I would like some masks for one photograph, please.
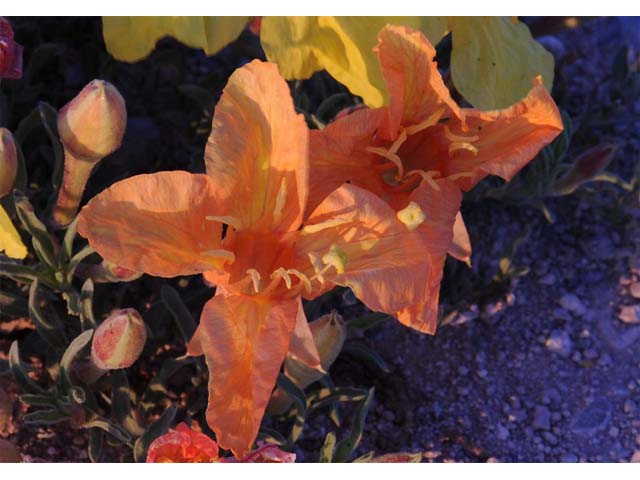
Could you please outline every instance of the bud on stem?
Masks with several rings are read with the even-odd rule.
[[[114,311],[106,320],[99,325],[95,332],[92,340],[91,355],[92,362],[101,369],[108,370],[126,368],[132,365],[139,357],[146,343],[147,333],[144,321],[138,312],[133,307]]]
[[[61,228],[70,224],[75,216],[88,179],[95,166],[106,156],[114,152],[120,145],[125,131],[127,114],[124,100],[116,88],[110,83],[100,80],[93,80],[72,100],[59,111],[57,124],[59,135],[64,148],[65,159],[64,175],[53,214],[54,223]]]
[[[4,128],[0,128],[0,199],[11,192],[17,173],[18,162],[17,159],[17,151],[14,138],[10,131]]]

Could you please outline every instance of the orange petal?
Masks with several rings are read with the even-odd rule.
[[[445,140],[444,126],[438,126],[440,139],[439,168],[444,175],[467,174],[458,178],[456,182],[464,191],[469,190],[487,175],[492,174],[509,180],[532,159],[563,130],[561,116],[553,100],[543,85],[541,77],[537,77],[533,83],[533,87],[525,99],[504,110],[485,112],[474,109],[465,109],[466,124],[468,128],[462,135],[477,135],[479,139],[472,142],[478,153],[463,149],[455,150],[450,158],[447,151],[451,142]],[[454,133],[459,133],[462,129],[453,118],[448,128]],[[436,152],[437,146],[432,144],[432,155]]]
[[[127,269],[162,277],[194,274],[209,270],[226,261],[224,252],[219,252],[221,237],[221,225],[217,222],[206,221],[205,217],[217,206],[208,176],[180,171],[173,171],[132,177],[116,183],[92,199],[79,213],[78,232],[89,240],[90,245],[105,259]]]
[[[397,219],[395,211],[385,202],[373,194],[352,185],[345,184],[328,196],[310,216],[296,239],[296,247],[301,258],[316,258],[315,271],[330,264],[335,265],[323,273],[324,284],[337,284],[351,287],[357,297],[373,310],[405,317],[404,311],[409,308],[417,308],[426,302],[425,287],[430,277],[429,252],[418,230],[411,230]],[[308,262],[299,266],[313,276],[314,269]],[[451,233],[449,229],[449,240],[443,243],[445,252],[450,242]],[[454,211],[452,216],[450,228],[453,224]]]
[[[379,58],[384,76],[390,96],[388,123],[382,133],[389,140],[395,139],[400,127],[420,124],[440,109],[447,118],[452,115],[462,119],[461,110],[451,96],[438,70],[435,60],[436,51],[427,38],[419,31],[403,26],[387,26],[378,34],[378,44],[375,50]]]
[[[232,74],[215,109],[212,131],[205,152],[206,167],[219,199],[221,213],[234,219],[234,227],[241,230],[285,232],[299,227],[306,204],[308,192],[308,160],[307,156],[308,130],[302,115],[296,114],[287,84],[280,75],[276,65],[255,60],[239,69]]]
[[[338,187],[347,181],[380,195],[384,192],[380,173],[371,168],[371,160],[379,158],[365,150],[372,145],[374,135],[383,118],[384,110],[364,108],[353,112],[332,122],[324,130],[310,130],[310,175],[311,179],[307,209],[307,214],[311,213],[326,197]]]
[[[295,327],[291,339],[289,350],[289,354],[302,363],[312,368],[322,370],[320,356],[307,320],[302,304],[300,303],[298,310]]]
[[[472,251],[470,238],[460,211],[456,216],[453,228],[453,238],[448,253],[455,258],[465,263],[470,267],[471,265],[471,255]]]
[[[423,332],[433,334],[436,330],[438,322],[438,307],[440,287],[447,252],[451,247],[454,234],[454,223],[460,208],[461,192],[453,182],[445,180],[437,180],[439,191],[424,183],[411,193],[410,200],[420,206],[424,213],[426,221],[416,230],[420,235],[428,252],[426,264],[427,274],[427,280],[422,286],[422,301],[409,306],[401,311],[397,317],[400,322],[410,327]]]
[[[249,297],[217,295],[205,305],[196,337],[198,344],[195,350],[202,349],[209,369],[209,401],[206,416],[208,424],[215,431],[220,447],[232,450],[236,457],[246,454],[251,448],[257,435],[264,411],[273,389],[282,363],[289,348],[290,338],[295,326],[300,304],[298,299],[272,304],[254,301]]]

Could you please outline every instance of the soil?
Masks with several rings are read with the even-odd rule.
[[[637,190],[631,193],[609,183],[593,183],[570,196],[545,199],[555,218],[550,224],[537,208],[496,199],[467,197],[462,209],[474,249],[471,268],[449,259],[441,296],[443,323],[434,337],[409,330],[392,319],[349,339],[366,345],[386,363],[387,370],[342,355],[330,370],[335,384],[376,389],[357,453],[422,452],[425,462],[640,462],[640,209]],[[17,40],[25,46],[25,66],[41,44],[56,44],[55,57],[37,66],[38,80],[26,88],[8,84],[15,96],[8,125],[12,128],[41,100],[60,107],[93,77],[105,78],[117,85],[126,100],[130,117],[124,148],[94,174],[85,194],[86,200],[116,180],[135,174],[170,169],[204,170],[200,160],[210,123],[210,110],[231,72],[251,58],[264,58],[257,39],[248,32],[212,59],[167,39],[150,58],[133,66],[114,62],[103,50],[99,19],[12,19]],[[569,151],[570,158],[601,142],[615,142],[619,148],[609,170],[629,181],[640,159],[640,96],[629,97],[625,82],[640,52],[639,20],[602,18],[547,35],[541,41],[556,55],[555,101],[573,118],[575,133]],[[146,276],[131,284],[96,286],[97,310],[105,314],[115,306],[137,306],[149,325],[153,340],[128,375],[132,388],[140,393],[165,359],[185,353],[158,293],[164,281]],[[88,461],[86,430],[74,430],[67,422],[44,428],[22,423],[22,417],[29,408],[18,400],[19,391],[9,375],[0,376],[0,436],[17,446],[24,461]],[[31,321],[19,312],[0,315],[0,360],[5,359],[12,341],[18,339],[34,378],[43,384],[50,382]],[[201,416],[205,392],[200,369],[189,366],[172,377],[167,398],[146,413],[146,421],[157,417],[170,399],[181,405],[176,421],[195,415],[206,432]],[[327,433],[336,429],[324,412],[309,416],[295,451],[299,461],[315,461]],[[35,138],[25,153],[31,184],[29,198],[44,210],[47,192],[43,190],[53,169]],[[346,91],[323,73],[292,86],[312,112],[325,96]],[[212,292],[198,277],[171,280],[195,318]],[[368,312],[346,289],[320,303],[320,311],[336,309],[348,319]],[[517,277],[496,277],[504,253],[519,237],[523,239],[511,261],[525,274]],[[26,297],[25,287],[0,278],[0,291]],[[209,95],[188,95],[183,85],[199,85]],[[352,408],[340,407],[345,421],[338,434],[347,432]],[[123,452],[115,447],[107,449],[103,460],[116,460]],[[64,302],[53,304],[62,312]]]

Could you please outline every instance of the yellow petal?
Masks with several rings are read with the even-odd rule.
[[[251,17],[199,17],[103,17],[103,35],[107,51],[117,59],[122,61],[133,62],[143,59],[154,49],[157,41],[166,36],[171,36],[191,47],[204,49],[206,55],[213,55],[238,37],[249,21]]]
[[[13,225],[8,215],[0,205],[0,252],[4,252],[9,258],[21,259],[25,258],[27,254],[27,249],[23,243],[17,231]]]
[[[546,88],[550,90],[553,83],[554,69],[554,57],[534,40],[527,26],[509,17],[452,17],[450,21],[452,33],[453,47],[451,61],[451,72],[454,85],[467,100],[477,108],[487,110],[508,107],[525,97],[529,91],[532,78],[542,74]]]
[[[387,94],[379,63],[373,51],[377,41],[378,32],[387,24],[404,25],[419,29],[425,33],[435,45],[446,32],[446,19],[441,17],[340,17],[265,17],[262,22],[261,31],[261,42],[268,59],[279,64],[282,74],[288,79],[308,79],[314,72],[324,69],[336,79],[347,87],[353,94],[361,96],[366,104],[372,107],[378,107],[387,103]]]

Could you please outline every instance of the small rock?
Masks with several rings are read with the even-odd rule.
[[[553,318],[566,321],[569,322],[573,320],[571,314],[567,311],[561,308],[554,308],[552,312],[552,314]]]
[[[550,428],[551,414],[548,408],[544,406],[538,405],[535,409],[533,421],[533,428],[541,430],[549,430]]]
[[[542,435],[546,442],[551,445],[553,446],[557,445],[558,441],[558,439],[553,433],[549,432],[543,432]]]
[[[518,422],[518,423],[522,422],[527,418],[526,413],[524,410],[516,410],[518,411],[513,411],[509,416],[509,420],[512,421]]]
[[[635,442],[637,446],[640,446],[640,434],[637,434],[635,438]]]
[[[620,311],[618,318],[623,322],[627,324],[636,324],[640,323],[640,305],[633,305],[631,306],[621,306]]]
[[[587,310],[586,308],[579,298],[573,294],[566,294],[560,298],[559,303],[561,307],[579,316],[581,316],[585,314]]]
[[[619,429],[616,427],[614,426],[609,429],[609,436],[611,436],[613,438],[617,438],[619,434]]]
[[[572,348],[572,343],[571,339],[569,335],[566,331],[558,330],[554,330],[547,339],[545,343],[546,347],[553,352],[558,354],[566,358],[571,354]]]
[[[561,462],[564,463],[577,463],[578,461],[578,459],[576,455],[572,454],[568,453],[570,454],[563,454],[561,457]]]
[[[585,351],[584,352],[584,357],[590,360],[593,360],[597,358],[598,356],[598,351],[592,348]]]
[[[629,293],[635,298],[640,298],[640,282],[635,282],[630,285],[629,289]]]
[[[595,400],[591,403],[583,410],[577,414],[572,424],[572,429],[575,433],[587,435],[591,435],[606,428],[610,420],[612,407],[610,401],[605,398]]]
[[[552,273],[548,273],[548,274],[541,278],[539,281],[541,284],[550,286],[551,285],[555,284],[556,280],[556,276]]]
[[[509,432],[504,426],[500,425],[498,425],[496,432],[497,438],[504,441],[505,440],[509,437]]]
[[[640,450],[636,450],[633,454],[630,460],[630,463],[640,463]]]

